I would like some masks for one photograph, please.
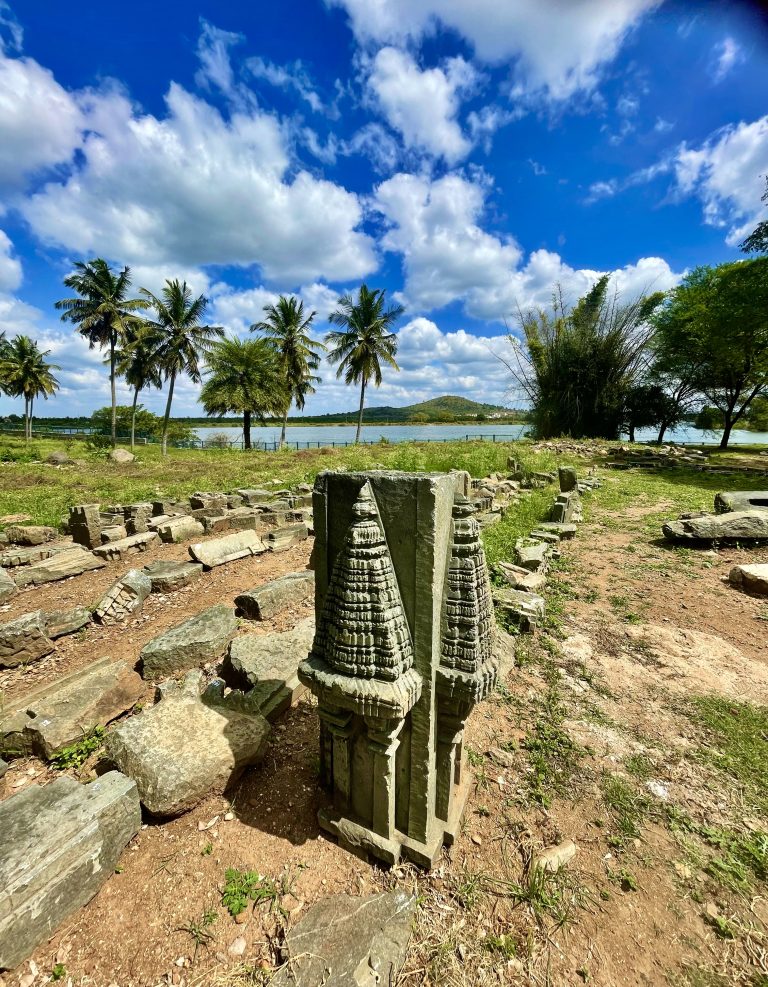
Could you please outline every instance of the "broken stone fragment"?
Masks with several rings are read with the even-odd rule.
[[[216,539],[191,545],[188,550],[193,559],[210,568],[243,558],[263,553],[267,550],[262,540],[254,531],[244,530]]]
[[[69,515],[68,528],[74,542],[91,550],[101,544],[101,520],[98,504],[88,504],[86,505],[77,505],[69,508]]]
[[[532,632],[545,615],[545,599],[535,594],[515,589],[493,588],[493,599],[495,604],[506,616],[508,620],[524,632]]]
[[[232,694],[233,700],[222,699],[217,703],[201,701],[202,672],[188,672],[181,686],[169,682],[163,693],[163,698],[153,707],[127,720],[109,734],[106,744],[106,756],[136,782],[141,801],[150,813],[160,816],[175,816],[190,809],[210,793],[220,794],[237,781],[245,768],[260,761],[271,729],[263,716],[237,708],[242,698],[239,694]]]
[[[108,544],[123,540],[128,537],[128,530],[121,524],[115,524],[101,528],[101,538],[102,544]]]
[[[28,565],[51,557],[59,553],[80,548],[70,543],[47,543],[42,545],[28,547],[8,546],[4,545],[0,557],[0,566],[11,568]]]
[[[110,772],[87,785],[81,785],[71,777],[63,776],[44,786],[30,785],[0,804],[0,831],[3,835],[3,851],[0,855],[0,969],[16,968],[41,943],[48,940],[65,919],[90,900],[114,871],[123,850],[140,828],[141,816],[136,784],[117,772]]]
[[[495,571],[499,573],[510,586],[515,589],[521,589],[530,592],[534,592],[543,588],[546,584],[546,576],[540,572],[533,572],[523,567],[504,562],[498,562],[495,567]]]
[[[103,545],[93,549],[93,554],[99,558],[111,561],[119,561],[130,555],[146,551],[148,547],[159,540],[156,532],[147,531],[140,533],[134,534],[115,542]]]
[[[7,704],[0,722],[0,735],[4,748],[15,756],[32,755],[49,760],[64,748],[75,743],[96,726],[104,726],[134,706],[143,694],[145,686],[140,676],[124,661],[113,662],[106,657],[55,682],[41,687],[18,700]]]
[[[98,623],[105,624],[113,624],[125,619],[140,609],[151,591],[152,587],[151,581],[145,573],[135,569],[130,569],[108,589],[96,606],[93,616]]]
[[[53,639],[77,632],[90,623],[91,619],[91,611],[88,607],[78,606],[71,609],[45,612],[45,623],[48,636]]]
[[[18,592],[18,588],[15,582],[5,569],[0,568],[0,604],[5,602],[14,596]]]
[[[717,493],[714,499],[714,509],[716,514],[732,512],[747,511],[758,509],[768,510],[768,491],[729,491]]]
[[[30,585],[38,585],[61,580],[93,570],[105,567],[105,561],[79,546],[70,546],[69,548],[32,564],[20,567],[14,574],[14,579],[19,588]]]
[[[251,620],[264,620],[273,617],[287,608],[298,604],[314,593],[314,574],[311,570],[302,572],[290,573],[239,595],[235,599],[235,605],[239,614]]]
[[[233,609],[222,605],[216,605],[166,631],[146,644],[140,653],[141,673],[145,679],[161,677],[202,665],[207,662],[220,659],[237,631],[237,621]]]
[[[313,641],[315,626],[314,616],[302,621],[289,631],[278,633],[254,634],[238,636],[230,643],[227,656],[224,661],[221,674],[228,686],[247,692],[248,698],[266,718],[272,720],[290,706],[305,691],[298,678],[298,665],[308,657]]]
[[[551,552],[550,546],[543,542],[528,542],[519,539],[515,546],[514,552],[515,562],[521,567],[533,572],[545,571]]]
[[[729,577],[730,583],[742,589],[748,593],[761,596],[768,596],[768,564],[756,564],[752,565],[739,565],[732,568]]]
[[[567,840],[557,845],[549,848],[534,857],[531,866],[532,871],[539,869],[551,873],[555,873],[568,864],[575,856],[578,848],[572,840]]]
[[[401,890],[360,898],[347,895],[338,895],[320,901],[312,907],[298,924],[286,932],[283,950],[285,965],[278,970],[270,981],[272,987],[366,987],[395,984],[406,954],[416,909],[416,897]]]
[[[10,525],[5,528],[5,534],[10,544],[25,546],[35,546],[43,544],[52,540],[57,536],[57,530],[51,527],[38,525]]]
[[[755,509],[747,511],[739,511],[681,519],[665,523],[661,528],[666,539],[689,541],[718,541],[722,542],[743,541],[757,541],[768,540],[768,510]]]
[[[11,668],[39,660],[52,652],[56,647],[48,637],[44,613],[39,610],[24,615],[0,626],[0,668]]]
[[[273,552],[279,552],[287,550],[292,547],[307,539],[308,535],[308,527],[303,523],[298,523],[278,528],[268,532],[266,536],[266,543],[269,550]]]
[[[182,588],[199,579],[203,572],[203,567],[200,563],[175,561],[158,561],[145,566],[142,570],[150,580],[153,593],[174,591]]]
[[[194,537],[198,537],[204,533],[204,527],[199,521],[192,517],[185,515],[171,518],[154,527],[163,542],[170,543],[178,543]]]

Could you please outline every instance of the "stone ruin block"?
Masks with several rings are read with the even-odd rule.
[[[56,648],[48,636],[44,611],[38,610],[23,615],[7,623],[0,625],[0,668],[12,668],[39,660],[52,652]]]
[[[572,490],[566,493],[560,493],[557,498],[550,513],[550,522],[567,524],[573,521],[581,519],[581,500],[577,490]]]
[[[152,503],[138,503],[123,507],[123,513],[126,531],[129,536],[144,533],[149,530],[147,523],[153,514],[153,507]]]
[[[76,505],[69,508],[68,528],[74,542],[92,550],[101,544],[101,518],[98,504]]]
[[[469,784],[463,754],[463,731],[471,709],[493,689],[498,671],[493,651],[495,627],[487,568],[472,505],[456,491],[453,476],[373,472],[319,475],[313,497],[316,528],[316,632],[310,656],[299,667],[299,679],[317,696],[319,705],[321,780],[332,794],[332,807],[319,811],[320,824],[352,852],[368,853],[392,865],[403,856],[430,867],[445,843],[452,844],[460,825]]]
[[[95,608],[93,616],[97,622],[105,625],[119,622],[125,619],[140,609],[152,590],[152,584],[149,576],[139,570],[131,569],[108,589]]]
[[[236,613],[250,620],[266,620],[275,616],[290,606],[296,606],[314,592],[314,571],[303,571],[286,574],[235,597]]]
[[[129,536],[114,542],[101,545],[93,550],[93,554],[99,558],[110,561],[120,561],[126,556],[146,551],[148,547],[159,540],[156,532],[147,531]]]
[[[559,467],[558,472],[560,489],[563,494],[577,489],[578,481],[576,470],[571,467]]]
[[[56,529],[47,526],[37,525],[8,525],[5,529],[4,533],[7,539],[10,544],[30,547],[40,545],[53,540],[57,535]]]
[[[714,500],[714,509],[716,514],[741,511],[749,511],[757,509],[768,509],[768,491],[727,491],[716,493]]]

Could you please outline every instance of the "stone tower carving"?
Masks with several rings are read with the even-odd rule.
[[[444,842],[451,843],[460,825],[467,792],[463,763],[463,731],[469,711],[495,684],[496,666],[492,653],[494,624],[486,563],[472,507],[456,490],[455,476],[374,472],[363,474],[320,474],[314,492],[317,631],[309,658],[299,666],[299,678],[319,697],[321,779],[332,795],[332,806],[319,812],[320,824],[350,850],[394,863],[403,855],[430,867]]]

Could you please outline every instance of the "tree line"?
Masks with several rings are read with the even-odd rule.
[[[575,305],[568,305],[557,287],[551,309],[517,311],[518,333],[508,333],[512,356],[501,356],[518,388],[530,402],[532,431],[540,439],[561,436],[616,439],[625,431],[634,442],[636,429],[655,427],[659,445],[668,430],[695,415],[694,423],[705,429],[722,428],[721,448],[726,448],[736,425],[768,426],[768,256],[693,269],[676,288],[625,301],[610,286],[610,276],[603,276]],[[768,252],[768,221],[763,221],[741,246],[745,253]],[[768,182],[763,200],[768,202]]]
[[[133,391],[131,414],[131,449],[134,445],[139,395],[146,389],[168,387],[160,437],[162,453],[167,453],[174,390],[181,377],[202,384],[200,401],[209,416],[240,415],[243,419],[244,448],[251,449],[251,420],[282,417],[280,445],[284,445],[288,413],[293,405],[300,411],[320,380],[316,374],[323,351],[346,383],[361,386],[356,441],[360,438],[367,387],[381,385],[384,365],[396,370],[397,335],[391,329],[404,310],[400,305],[386,305],[385,291],[362,284],[356,295],[343,294],[328,320],[334,327],[321,342],[310,335],[316,311],[305,312],[303,300],[281,294],[275,303],[264,307],[264,318],[250,326],[255,338],[227,337],[222,327],[208,324],[204,318],[210,302],[203,294],[195,297],[185,281],[167,280],[159,296],[142,287],[132,298],[130,267],[116,271],[102,258],[78,263],[63,284],[75,294],[54,304],[92,348],[104,350],[109,371],[111,398],[111,446],[116,446],[117,380],[122,377]],[[34,399],[53,395],[60,385],[52,372],[61,368],[45,360],[50,351],[42,351],[25,335],[7,341],[0,332],[0,391],[25,400],[25,438],[31,438]]]

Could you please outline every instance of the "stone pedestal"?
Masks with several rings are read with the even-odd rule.
[[[351,851],[370,854],[392,865],[404,856],[428,868],[446,843],[451,843],[460,825],[466,796],[462,733],[471,708],[492,689],[497,675],[492,653],[494,621],[486,564],[473,511],[452,476],[374,472],[365,474],[321,474],[314,489],[317,630],[310,655],[299,667],[299,677],[319,700],[321,780],[332,796],[332,806],[320,812],[320,824]]]
[[[69,507],[69,530],[74,542],[92,550],[101,544],[101,518],[98,504],[89,504]]]

